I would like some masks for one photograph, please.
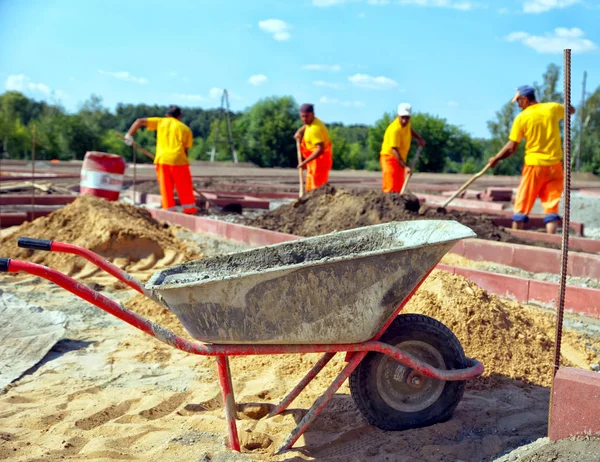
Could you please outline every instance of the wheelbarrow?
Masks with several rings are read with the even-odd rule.
[[[89,250],[65,243],[20,237],[17,245],[22,248],[68,253],[83,257],[139,292],[171,310],[196,342],[186,340],[56,270],[25,261],[0,258],[0,271],[24,272],[47,279],[157,339],[185,352],[216,358],[228,432],[228,448],[240,452],[236,421],[236,405],[232,388],[228,356],[303,353],[324,353],[308,373],[267,417],[281,414],[337,353],[346,352],[346,365],[283,443],[277,452],[289,450],[320,413],[345,380],[349,377],[351,395],[367,422],[385,430],[400,430],[427,426],[449,419],[462,397],[465,381],[481,374],[484,370],[481,362],[466,357],[458,340],[446,326],[432,318],[416,314],[399,315],[400,311],[443,256],[459,240],[476,236],[472,230],[454,221],[421,221],[396,222],[344,231],[189,262],[155,272],[145,285],[108,261]]]

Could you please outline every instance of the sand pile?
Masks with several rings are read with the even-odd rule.
[[[118,266],[126,270],[139,271],[170,265],[199,257],[194,251],[188,249],[186,245],[175,237],[171,227],[167,224],[154,220],[148,211],[131,205],[108,201],[87,195],[83,195],[69,205],[47,216],[25,223],[0,242],[0,256],[26,260],[56,268],[70,275],[86,276],[96,271],[94,267],[81,258],[71,255],[21,249],[17,247],[17,240],[19,236],[60,241],[87,248],[112,261]]]
[[[554,340],[549,335],[545,324],[541,325],[518,304],[504,301],[488,293],[463,277],[440,271],[434,271],[405,307],[404,312],[419,313],[436,318],[450,328],[460,341],[467,356],[478,359],[484,364],[486,377],[497,374],[548,387],[551,383],[551,375],[554,356]]]
[[[404,221],[424,219],[434,219],[455,220],[471,228],[481,238],[498,241],[519,243],[520,241],[493,224],[492,220],[489,216],[455,211],[439,212],[435,209],[428,209],[423,213],[419,213],[420,204],[414,195],[385,194],[378,191],[352,191],[326,185],[310,192],[301,199],[291,204],[284,205],[248,222],[250,226],[303,236],[313,236],[330,232],[396,221]]]

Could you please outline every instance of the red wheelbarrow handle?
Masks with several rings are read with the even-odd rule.
[[[90,303],[171,346],[186,352],[206,356],[234,356],[276,354],[307,353],[366,352],[370,351],[384,354],[417,371],[428,377],[448,381],[456,381],[465,380],[480,375],[483,371],[483,364],[473,359],[469,359],[469,368],[454,370],[444,370],[433,367],[421,361],[412,355],[390,345],[377,341],[371,341],[355,344],[287,345],[231,345],[203,344],[189,341],[178,336],[169,330],[158,325],[132,311],[81,283],[58,271],[41,265],[23,261],[0,258],[0,271],[15,273],[21,271],[47,279]],[[59,243],[46,244],[54,249]],[[37,241],[36,245],[43,245]]]
[[[21,248],[72,254],[82,257],[97,266],[140,293],[149,296],[142,283],[138,280],[113,264],[95,253],[87,249],[66,243],[52,241],[25,237],[19,237],[17,245]]]

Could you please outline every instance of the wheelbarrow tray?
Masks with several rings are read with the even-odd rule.
[[[360,343],[371,339],[429,271],[458,240],[475,236],[472,230],[454,221],[440,220],[421,220],[406,222],[395,222],[322,235],[189,262],[155,272],[145,287],[158,300],[172,310],[192,337],[203,342],[226,344],[322,344]]]

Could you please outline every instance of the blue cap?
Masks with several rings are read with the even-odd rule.
[[[520,86],[516,89],[516,93],[511,102],[515,102],[520,96],[528,97],[526,98],[533,99],[535,96],[535,90],[532,86],[528,85],[523,85],[521,86]]]

